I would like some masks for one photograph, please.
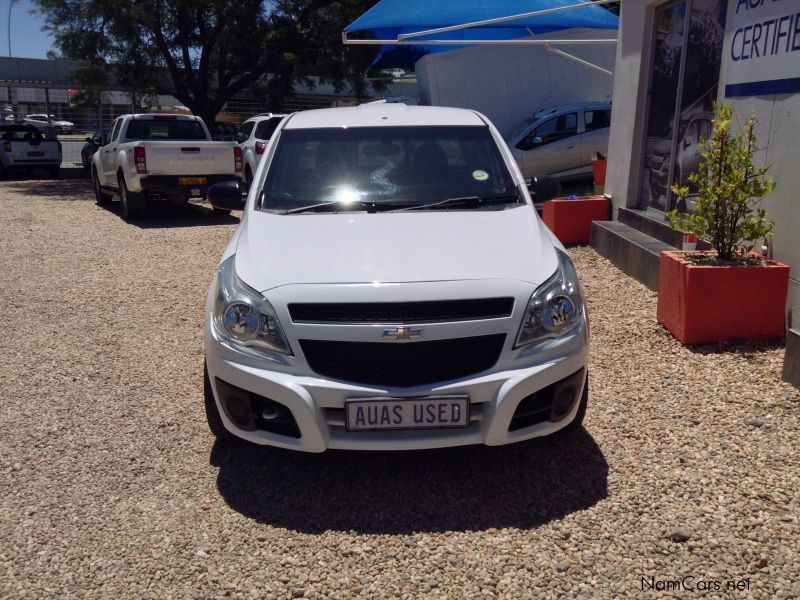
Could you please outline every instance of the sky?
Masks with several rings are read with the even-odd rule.
[[[31,58],[46,58],[47,51],[52,49],[53,40],[50,36],[41,30],[44,25],[43,19],[39,15],[34,16],[29,13],[33,7],[32,3],[27,0],[15,0],[11,9],[11,56]],[[8,26],[9,4],[12,0],[0,0],[0,55],[8,56],[9,41],[8,36],[9,30]]]

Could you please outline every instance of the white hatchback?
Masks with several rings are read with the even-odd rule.
[[[582,290],[570,257],[536,214],[529,192],[509,150],[492,124],[477,112],[459,109],[382,104],[302,112],[285,119],[274,133],[244,201],[237,182],[220,183],[209,189],[209,201],[220,209],[244,208],[241,224],[228,245],[208,294],[205,327],[205,407],[211,431],[220,439],[234,435],[252,442],[312,452],[336,449],[404,450],[476,444],[501,445],[581,426],[588,399],[588,326]]]

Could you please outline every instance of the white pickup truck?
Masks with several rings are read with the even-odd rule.
[[[0,154],[0,174],[13,170],[38,168],[46,170],[53,177],[58,177],[62,158],[62,147],[59,141],[46,139],[38,129],[30,125],[10,124],[8,125],[0,125],[0,140],[2,147]]]
[[[92,160],[92,176],[97,204],[109,203],[116,192],[120,195],[123,218],[132,219],[141,215],[148,200],[165,200],[185,202],[192,197],[205,198],[208,187],[214,183],[239,180],[242,170],[242,150],[233,142],[214,141],[202,119],[192,116],[168,114],[129,114],[118,117],[111,126],[107,135]]]

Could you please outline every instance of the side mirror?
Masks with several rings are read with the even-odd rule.
[[[685,137],[683,143],[683,149],[687,149],[692,143],[692,139],[689,137]]]
[[[561,185],[558,179],[545,175],[532,176],[529,186],[529,190],[533,196],[534,202],[539,203],[558,197],[561,191]]]
[[[525,151],[531,150],[534,146],[531,138],[526,137],[521,140],[517,143],[515,147],[520,150]]]
[[[85,142],[90,143],[96,143],[96,141],[95,139],[90,137],[86,137],[85,140]]]
[[[226,210],[243,210],[245,206],[246,200],[243,196],[242,190],[238,181],[225,181],[214,184],[208,188],[207,194],[207,198],[210,204],[215,208]]]

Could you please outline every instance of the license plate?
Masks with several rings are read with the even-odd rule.
[[[349,400],[345,402],[346,427],[349,431],[443,428],[454,428],[469,426],[469,399],[464,396],[440,396],[438,397],[371,399]]]
[[[207,178],[203,177],[181,177],[178,179],[179,185],[205,185],[207,182]]]
[[[27,152],[27,155],[30,157],[40,157],[44,156],[44,152],[42,151],[37,152],[35,151],[30,151],[32,152]]]

